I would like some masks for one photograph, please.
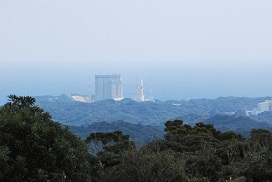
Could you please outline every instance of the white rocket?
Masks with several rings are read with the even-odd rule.
[[[143,80],[141,80],[140,90],[139,97],[139,101],[143,102],[144,100],[145,102],[144,97],[144,93]]]

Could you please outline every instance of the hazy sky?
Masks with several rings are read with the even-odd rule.
[[[222,96],[245,96],[249,97],[266,96],[272,96],[272,0],[106,0],[9,0],[0,0],[0,100],[5,100],[6,95],[13,93],[20,95],[55,95],[75,93],[82,94],[88,94],[88,81],[90,76],[94,88],[94,74],[122,74],[123,84],[125,97],[133,97],[135,92],[135,82],[136,78],[144,80],[147,92],[150,78],[155,98],[164,100],[169,99],[211,98]]]

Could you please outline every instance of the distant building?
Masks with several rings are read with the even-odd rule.
[[[224,112],[224,115],[231,116],[235,115],[237,113],[235,112]]]
[[[96,75],[95,78],[95,100],[97,101],[109,99],[120,100],[124,99],[123,98],[123,90],[121,80],[121,75]]]
[[[272,105],[272,101],[270,100],[266,100],[263,102],[258,103],[258,110],[261,112],[270,111],[270,109]]]
[[[246,110],[246,116],[250,116],[254,115],[254,111],[248,110]]]
[[[254,115],[257,115],[263,112],[272,112],[272,100],[266,100],[263,102],[258,103],[258,108],[254,108],[252,111],[248,111],[247,109],[246,114],[248,116]]]
[[[73,100],[79,102],[87,103],[91,103],[92,101],[90,96],[86,96],[73,94],[70,94],[69,97]]]
[[[172,103],[173,106],[181,106],[181,104],[179,103]]]

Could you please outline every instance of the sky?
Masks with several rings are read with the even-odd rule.
[[[92,92],[94,92],[94,76],[100,74],[121,74],[125,97],[134,97],[136,79],[144,81],[146,93],[151,85],[155,99],[163,100],[174,99],[215,98],[223,96],[255,97],[272,96],[271,72],[272,64],[272,0],[132,0],[59,0],[55,1],[33,0],[14,0],[10,1],[0,0],[0,101],[6,101],[6,96],[10,94],[38,96],[42,95],[83,94],[89,94],[89,80],[90,78]]]

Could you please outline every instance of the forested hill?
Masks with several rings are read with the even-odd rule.
[[[243,98],[229,97],[213,99],[201,99],[185,101],[165,101],[147,102],[139,103],[130,99],[126,99],[117,102],[112,100],[108,100],[96,102],[89,104],[72,101],[67,95],[62,95],[57,97],[50,96],[36,97],[36,101],[39,106],[50,113],[55,121],[58,121],[65,125],[70,125],[70,129],[77,135],[84,139],[88,136],[90,132],[111,132],[115,130],[120,130],[129,135],[133,138],[137,144],[147,143],[151,141],[156,137],[160,138],[164,135],[163,126],[166,121],[174,119],[180,119],[192,126],[197,122],[201,122],[213,124],[219,131],[235,131],[247,138],[252,128],[264,128],[271,131],[271,113],[266,113],[250,118],[244,116],[245,110],[255,108],[258,103],[268,98]],[[237,114],[233,116],[224,115],[225,112],[235,112],[236,110]]]
[[[143,181],[166,181],[171,182],[182,181],[186,182],[193,181],[272,181],[272,133],[265,129],[252,129],[248,138],[244,138],[232,131],[220,132],[213,125],[200,122],[196,123],[192,126],[184,123],[180,120],[166,121],[163,128],[165,132],[162,138],[136,148],[134,141],[130,140],[130,136],[120,131],[120,127],[128,127],[132,130],[137,130],[145,126],[121,122],[109,123],[104,122],[93,124],[92,128],[99,129],[100,125],[105,128],[109,126],[119,131],[109,132],[98,132],[90,133],[84,141],[71,133],[67,127],[61,127],[61,124],[52,120],[50,114],[35,105],[35,99],[28,96],[24,97],[11,95],[7,103],[0,107],[0,181],[65,181],[69,182],[76,181],[96,182]],[[231,117],[221,118],[217,115],[216,121],[224,119],[224,124]],[[149,130],[142,130],[145,134]]]
[[[46,96],[36,97],[36,102],[40,107],[49,112],[50,112],[54,120],[58,121],[64,124],[81,126],[82,125],[86,126],[96,122],[108,121],[107,122],[123,121],[136,124],[153,125],[158,125],[162,126],[164,122],[170,119],[180,118],[187,123],[194,123],[198,121],[203,121],[213,116],[227,112],[235,112],[243,114],[245,110],[250,110],[257,106],[258,103],[270,98],[267,97],[257,98],[221,97],[216,99],[197,99],[186,101],[185,100],[177,101],[172,100],[170,101],[142,102],[144,103],[136,102],[130,99],[125,99],[121,101],[108,100],[96,102],[89,104],[72,101],[69,97],[65,95],[59,96]]]
[[[154,126],[137,124],[133,124],[126,122],[120,121],[116,121],[118,122],[107,123],[109,122],[104,122],[94,123],[90,125],[86,126],[69,126],[70,131],[71,131],[78,136],[85,140],[90,134],[90,133],[101,132],[108,132],[121,131],[125,134],[130,136],[131,140],[133,140],[137,146],[140,146],[144,144],[147,144],[157,139],[162,139],[164,135],[164,130],[163,126]]]
[[[138,124],[134,124],[122,121],[112,122],[107,122],[103,121],[103,122],[94,123],[90,125],[86,126],[72,126],[74,125],[69,126],[70,130],[75,134],[85,140],[90,133],[99,132],[106,132],[121,131],[125,134],[129,135],[136,144],[138,146],[149,143],[154,140],[162,138],[165,133],[162,126],[155,126]],[[249,137],[250,133],[252,129],[260,128],[272,131],[272,124],[265,122],[258,122],[254,120],[247,117],[239,116],[240,117],[221,115],[217,115],[205,120],[200,120],[204,123],[211,124],[218,130],[222,132],[234,131],[235,132],[242,135],[244,137]],[[196,124],[190,123],[191,126],[194,126]]]

